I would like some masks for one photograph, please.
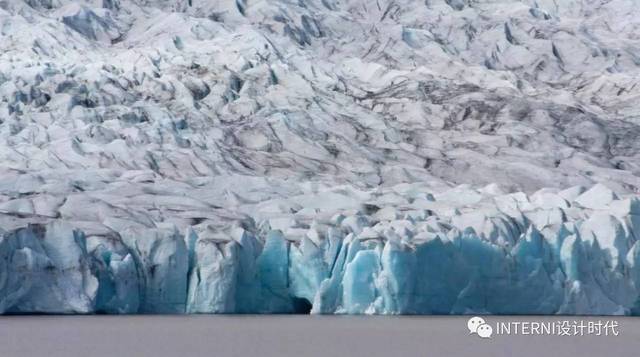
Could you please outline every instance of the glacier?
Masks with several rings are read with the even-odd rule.
[[[587,190],[577,187],[561,191],[543,190],[528,196],[522,193],[500,193],[492,186],[478,191],[463,185],[443,194],[425,194],[424,187],[401,185],[384,192],[369,192],[369,211],[348,209],[300,211],[290,216],[284,212],[259,224],[249,217],[215,237],[197,234],[192,228],[180,233],[175,226],[128,230],[116,235],[88,235],[67,222],[55,221],[42,225],[35,224],[3,233],[0,247],[2,269],[0,311],[4,313],[280,313],[359,314],[637,314],[640,301],[640,198],[619,198],[601,184]],[[393,197],[403,204],[379,209],[378,204]],[[475,197],[473,203],[459,201],[459,197]],[[288,217],[287,224],[281,224],[281,215]]]
[[[0,314],[275,313],[359,314],[640,314],[640,84],[640,11],[635,0],[376,0],[0,0]]]

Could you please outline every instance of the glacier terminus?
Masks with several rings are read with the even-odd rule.
[[[565,314],[640,315],[640,20],[640,6],[633,0],[29,0],[0,0],[0,314],[173,314],[198,313],[431,314]]]

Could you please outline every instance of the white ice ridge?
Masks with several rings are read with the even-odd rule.
[[[520,193],[503,194],[493,185],[477,191],[463,185],[440,194],[427,192],[414,185],[402,185],[368,195],[360,210],[311,208],[291,209],[293,202],[279,202],[280,212],[258,222],[248,217],[215,236],[189,227],[185,235],[174,227],[136,228],[102,234],[84,232],[59,219],[43,225],[31,225],[2,233],[0,248],[0,313],[255,313],[422,314],[483,313],[506,314],[636,314],[640,312],[640,200],[636,197],[619,197],[602,184],[587,190],[577,187],[561,191],[544,189],[530,196]],[[336,188],[319,193],[320,197],[344,194],[344,190]]]

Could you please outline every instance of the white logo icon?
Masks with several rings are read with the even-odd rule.
[[[479,326],[485,324],[485,320],[483,318],[479,317],[476,316],[469,319],[467,323],[467,326],[471,334],[477,333],[477,330]]]
[[[479,336],[482,338],[491,338],[492,334],[493,331],[491,326],[487,324],[483,324],[478,327],[477,332],[478,336]]]
[[[475,316],[468,320],[467,325],[470,334],[476,334],[482,338],[491,338],[493,331],[492,327],[488,324],[487,324],[483,318]]]

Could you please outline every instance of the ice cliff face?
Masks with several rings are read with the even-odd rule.
[[[129,229],[119,233],[89,234],[59,221],[4,232],[0,245],[0,311],[6,313],[54,312],[59,313],[257,313],[442,314],[461,313],[528,314],[635,314],[640,312],[640,199],[620,198],[601,184],[585,191],[577,186],[563,191],[541,190],[530,196],[521,193],[503,194],[492,185],[478,191],[463,186],[434,195],[417,185],[402,185],[361,196],[367,204],[364,212],[352,209],[328,210],[318,207],[318,198],[338,200],[350,193],[342,187],[296,198],[307,206],[292,214],[289,206],[260,225],[248,218],[212,237],[189,229],[184,236],[173,227]]]
[[[506,1],[430,0],[426,1],[138,0],[0,0],[0,312],[122,313],[251,312],[386,313],[638,313],[640,209],[637,196],[640,189],[640,85],[640,13],[634,0]]]

